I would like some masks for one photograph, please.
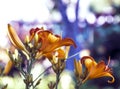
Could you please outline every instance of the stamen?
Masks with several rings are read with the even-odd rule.
[[[110,63],[110,55],[109,57],[107,67]]]
[[[110,55],[108,61],[108,62],[105,69],[106,71],[109,67],[110,61]]]

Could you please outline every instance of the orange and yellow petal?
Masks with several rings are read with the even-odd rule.
[[[6,75],[9,73],[13,66],[13,62],[10,60],[9,60],[5,67],[3,71],[3,74]]]
[[[28,53],[28,52],[25,47],[24,45],[18,36],[14,28],[9,24],[8,25],[8,35],[11,42],[15,47],[24,51],[27,53]]]
[[[93,58],[89,56],[85,56],[81,58],[81,63],[84,64],[87,69],[88,73],[89,72],[92,66],[96,66],[97,64]]]
[[[43,51],[43,53],[51,52],[57,48],[61,47],[62,46],[67,46],[74,45],[76,48],[76,45],[73,40],[69,38],[65,38],[65,39],[59,41],[54,43],[55,44],[48,45]]]

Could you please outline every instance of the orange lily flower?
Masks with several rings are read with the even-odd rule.
[[[67,46],[65,49],[59,48],[51,53],[47,53],[43,55],[46,56],[52,64],[54,64],[58,63],[58,60],[63,60],[67,59],[68,54],[70,47],[71,46]]]
[[[67,46],[74,45],[76,48],[76,45],[73,40],[69,38],[65,38],[63,39],[59,36],[58,35],[54,35],[51,31],[45,30],[42,28],[37,28],[35,29],[31,29],[30,32],[30,36],[26,36],[26,41],[29,45],[30,42],[30,46],[33,47],[35,46],[36,47],[38,51],[36,55],[36,58],[38,58],[44,55],[45,54],[53,52],[54,50],[62,46]],[[29,53],[25,46],[20,39],[14,29],[9,23],[8,26],[8,35],[12,44],[17,48],[24,51],[28,54]]]
[[[8,36],[12,44],[17,48],[26,52],[27,54],[28,52],[25,47],[24,45],[18,36],[14,28],[9,24],[8,25]]]
[[[52,67],[55,73],[59,73],[57,72],[61,73],[65,67],[65,61],[67,58],[70,46],[65,47],[64,49],[60,48],[62,47],[58,48],[52,52],[44,54],[44,56],[48,58],[52,65]]]
[[[106,65],[104,61],[100,61],[98,64],[92,57],[88,56],[83,56],[85,57],[82,57],[80,61],[75,61],[77,60],[74,61],[75,69],[75,74],[76,74],[81,77],[84,75],[83,80],[82,78],[82,83],[86,82],[87,80],[92,79],[103,77],[111,77],[112,79],[113,80],[108,80],[108,83],[113,83],[115,80],[113,74],[112,76],[112,71],[111,70],[108,66],[109,63]],[[85,65],[86,70],[85,74],[83,73],[82,68],[82,64]],[[109,61],[110,63],[110,60]]]
[[[109,69],[108,65],[106,65],[104,61],[100,61],[99,63],[96,63],[94,59],[92,57],[88,56],[84,56],[81,60],[82,64],[84,64],[86,68],[88,73],[86,77],[82,82],[84,83],[86,80],[91,79],[103,77],[111,77],[112,79],[113,80],[108,80],[108,83],[113,83],[115,80],[111,72],[112,72],[110,68]]]
[[[30,40],[31,42],[36,34],[38,35],[38,43],[41,43],[41,47],[39,47],[38,51],[39,49],[39,55],[38,53],[39,56],[37,58],[41,56],[43,54],[51,53],[52,52],[56,49],[63,46],[67,46],[74,45],[76,48],[76,45],[72,39],[68,38],[61,39],[63,38],[59,37],[61,36],[55,35],[51,32],[47,30],[45,30],[42,28],[38,29],[40,28],[35,28],[37,29],[31,29],[30,32]]]

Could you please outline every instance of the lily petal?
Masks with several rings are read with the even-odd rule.
[[[97,64],[93,58],[89,56],[85,56],[81,58],[81,63],[84,64],[87,69],[87,70],[89,73],[92,66],[96,66]]]
[[[116,80],[115,79],[113,75],[109,73],[103,72],[104,73],[97,74],[93,76],[92,77],[90,72],[87,76],[82,82],[83,83],[90,79],[93,79],[103,77],[111,77],[112,79],[113,80],[108,80],[108,83],[112,83]]]
[[[11,42],[15,47],[24,51],[27,53],[28,53],[28,52],[25,47],[24,45],[18,36],[16,32],[13,27],[9,24],[8,25],[8,35]]]
[[[73,40],[69,38],[66,38],[61,40],[57,42],[53,43],[55,44],[48,45],[43,51],[42,49],[43,53],[45,53],[50,52],[57,48],[61,47],[62,46],[67,46],[74,45],[75,48],[76,46],[76,45]]]
[[[3,74],[6,75],[8,74],[13,66],[13,62],[10,60],[9,60],[4,69]]]
[[[62,49],[60,48],[56,50],[51,53],[48,53],[44,54],[45,58],[46,56],[52,64],[55,63],[57,62],[53,62],[57,59],[58,60],[65,60],[66,58],[65,59],[66,55],[65,57],[65,51]]]

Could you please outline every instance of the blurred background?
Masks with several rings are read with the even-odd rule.
[[[113,71],[113,76],[114,74],[116,80],[114,84],[109,84],[105,81],[106,79],[105,78],[92,80],[87,82],[84,86],[83,84],[83,89],[87,89],[87,86],[89,86],[88,89],[120,89],[120,36],[120,0],[0,0],[0,66],[2,67],[7,63],[8,59],[4,52],[5,52],[4,48],[9,48],[10,44],[9,40],[7,36],[7,24],[10,23],[16,30],[19,35],[19,37],[23,40],[24,36],[29,32],[30,28],[37,27],[44,27],[44,28],[52,30],[55,34],[62,34],[62,37],[69,37],[73,39],[77,45],[77,48],[71,47],[70,53],[69,54],[69,58],[66,63],[66,70],[70,72],[73,72],[74,68],[73,62],[74,58],[78,59],[79,60],[82,56],[86,55],[90,55],[98,61],[102,59],[107,63],[109,57],[110,55],[111,60],[110,67],[112,67]],[[48,63],[43,64],[47,66],[48,66]],[[68,89],[66,88],[61,88],[64,89]]]

